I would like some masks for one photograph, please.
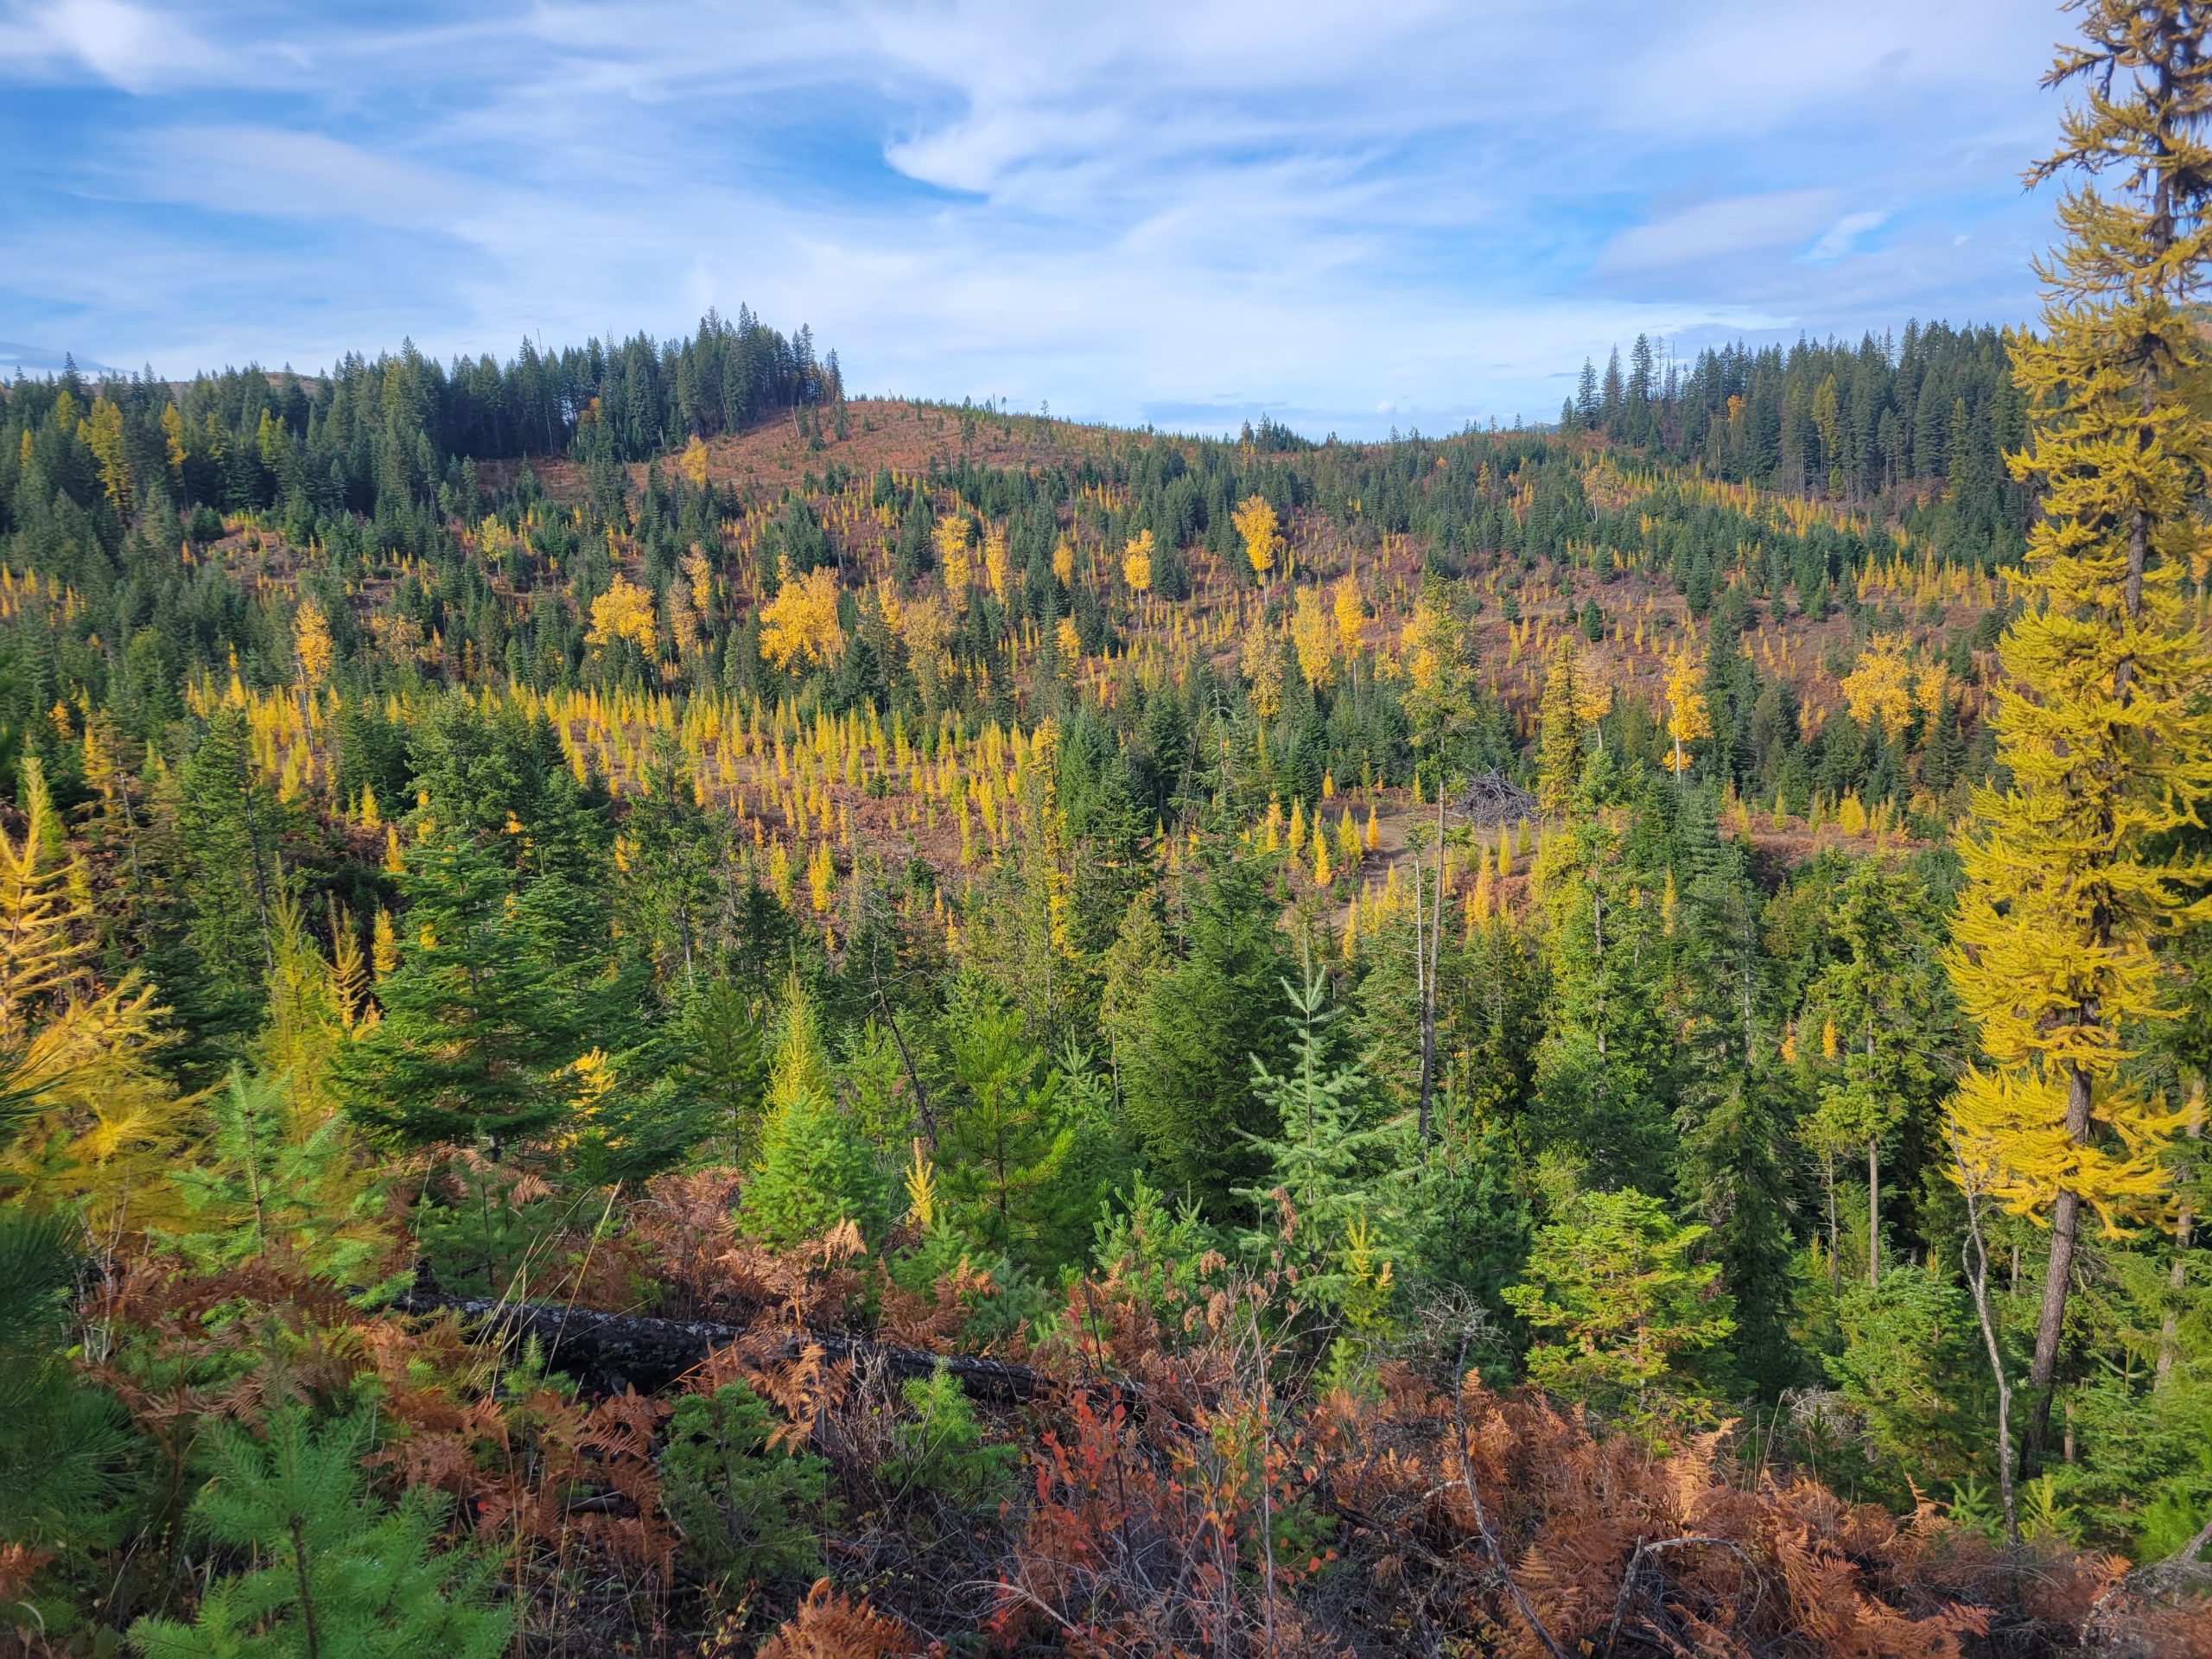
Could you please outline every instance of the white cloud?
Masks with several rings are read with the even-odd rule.
[[[1829,226],[1802,256],[1807,261],[1818,262],[1836,259],[1851,251],[1859,238],[1887,222],[1889,215],[1885,211],[1870,210],[1845,214]]]
[[[0,227],[0,260],[33,310],[10,328],[125,360],[320,359],[412,335],[427,348],[510,351],[518,337],[686,328],[702,305],[749,302],[779,327],[810,321],[858,385],[916,393],[1006,395],[1071,414],[1295,410],[1351,432],[1406,415],[1555,410],[1559,371],[1641,331],[1679,340],[1885,325],[1909,314],[2023,315],[2026,253],[2049,208],[2020,200],[2014,173],[2056,113],[2033,85],[2054,18],[2024,18],[2015,0],[1866,0],[1853,8],[1594,0],[1569,29],[1543,0],[1382,0],[1355,10],[1309,0],[1137,0],[1082,10],[989,0],[647,0],[620,5],[484,0],[421,22],[359,21],[278,0],[256,10],[156,14],[118,0],[65,0],[1,16],[0,81],[94,77],[111,87],[73,145],[42,147],[29,175],[67,211],[54,243],[160,248],[118,277],[10,257],[24,235]],[[256,87],[251,124],[215,124],[175,91],[227,78]],[[1973,227],[1968,257],[1941,239]]]
[[[440,172],[317,134],[257,127],[204,126],[157,129],[145,132],[138,139],[142,168],[135,182],[148,200],[192,204],[229,213],[320,218],[354,218],[401,228],[449,229],[474,194],[468,186]]]
[[[8,341],[0,341],[0,367],[10,374],[44,375],[61,372],[71,362],[70,354],[63,351]],[[91,376],[121,372],[110,365],[87,361],[78,361],[75,365],[79,372]]]
[[[1808,119],[1866,120],[1872,103],[1894,103],[1923,119],[1941,112],[1930,106],[1931,93],[1955,105],[2009,100],[2034,84],[2050,61],[2051,41],[2066,28],[2055,6],[2021,5],[2018,0],[1854,0],[1854,3],[1777,3],[1775,0],[1713,0],[1677,12],[1651,9],[1651,34],[1633,50],[1605,54],[1599,63],[1603,103],[1613,105],[1624,127],[1694,131],[1711,138],[1767,131]]]
[[[219,68],[219,55],[178,18],[124,0],[54,0],[54,3],[16,12],[15,21],[0,26],[0,67],[48,73],[64,71],[73,63],[117,86],[136,92],[201,80]]]
[[[1599,269],[1611,272],[1649,272],[1713,262],[1801,244],[1808,232],[1833,212],[1834,191],[1823,188],[1720,198],[1706,201],[1621,232],[1606,245],[1598,262]]]

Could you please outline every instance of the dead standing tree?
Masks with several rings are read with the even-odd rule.
[[[1440,786],[1436,798],[1437,817],[1433,831],[1436,861],[1433,874],[1425,874],[1421,860],[1427,826],[1421,826],[1414,837],[1414,925],[1421,1042],[1418,1128],[1424,1152],[1431,1137],[1435,1069],[1435,1026],[1445,881],[1444,850],[1452,820],[1465,828],[1489,828],[1523,820],[1536,811],[1535,797],[1493,769],[1470,779],[1452,796]]]

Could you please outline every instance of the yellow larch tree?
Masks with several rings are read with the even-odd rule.
[[[1007,535],[1003,529],[995,526],[985,536],[983,544],[983,566],[986,582],[994,597],[1002,603],[1006,601],[1008,569],[1008,550]]]
[[[1272,719],[1281,711],[1285,685],[1279,639],[1265,628],[1255,627],[1247,631],[1240,654],[1240,670],[1249,686],[1252,709],[1262,719]]]
[[[19,836],[0,830],[0,1186],[25,1188],[36,1204],[77,1207],[97,1237],[111,1241],[177,1218],[182,1208],[167,1176],[168,1158],[181,1138],[183,1103],[152,1065],[152,1055],[165,1041],[152,989],[133,971],[111,990],[101,991],[86,971],[87,908],[79,871],[70,860],[35,757],[23,760],[21,799],[24,827]]]
[[[797,661],[829,662],[842,651],[843,637],[838,617],[839,594],[834,569],[825,565],[785,583],[762,613],[760,642],[763,656],[779,669],[788,669]]]
[[[1338,580],[1332,589],[1332,610],[1341,648],[1347,658],[1355,658],[1360,648],[1365,616],[1364,602],[1356,576],[1348,574]]]
[[[26,824],[21,838],[0,831],[0,1049],[20,1050],[41,1008],[62,994],[86,954],[86,946],[72,930],[86,918],[84,906],[70,893],[69,869],[57,855],[60,829],[37,759],[25,760],[22,807]]]
[[[817,843],[807,866],[807,880],[812,907],[818,915],[827,913],[834,904],[836,887],[836,870],[830,842],[824,841]]]
[[[625,639],[631,640],[649,658],[655,654],[656,625],[652,594],[617,572],[607,590],[594,598],[591,606],[592,624],[586,636],[586,644],[597,651]]]
[[[181,480],[182,468],[188,454],[182,417],[176,404],[164,403],[160,417],[160,428],[163,435],[165,460],[173,477]]]
[[[972,580],[971,527],[965,515],[955,512],[939,516],[932,536],[946,591],[959,603]]]
[[[1331,616],[1324,611],[1317,588],[1309,586],[1298,589],[1291,624],[1291,635],[1301,677],[1314,691],[1324,690],[1333,683],[1335,670],[1334,651],[1335,632]]]
[[[2202,568],[2208,539],[2201,514],[2212,429],[2191,395],[2212,379],[2196,301],[2212,243],[2212,59],[2205,8],[2187,0],[2087,0],[2082,42],[2063,48],[2046,85],[2084,80],[2088,96],[2064,115],[2061,146],[2028,175],[2036,183],[2070,170],[2082,176],[2057,205],[2066,243],[2037,267],[2045,289],[2042,337],[2013,336],[2014,377],[2034,408],[2027,449],[2008,458],[2014,477],[2040,483],[2043,503],[2021,569],[2005,573],[2021,608],[1999,647],[2005,680],[1993,689],[1991,717],[2004,784],[1979,788],[1960,850],[1966,877],[1948,966],[1986,1058],[1962,1081],[1953,1104],[1963,1179],[2050,1229],[2030,1383],[2034,1395],[2024,1459],[2031,1471],[2044,1444],[2083,1208],[2110,1230],[2162,1213],[2177,1116],[2126,1076],[2124,1066],[2171,994],[2156,944],[2168,929],[2204,913],[2212,861],[2172,849],[2177,832],[2197,826],[2212,786],[2212,656],[2190,614],[2183,584]]]
[[[1707,702],[1700,687],[1701,663],[1688,651],[1680,651],[1672,658],[1666,689],[1668,712],[1666,728],[1673,747],[1669,764],[1679,779],[1687,772],[1694,760],[1684,749],[1686,743],[1711,737],[1713,730]]]
[[[302,684],[311,690],[325,679],[333,658],[333,641],[327,615],[315,598],[309,596],[302,598],[295,614],[295,646]]]
[[[1246,556],[1255,577],[1263,584],[1274,567],[1281,541],[1278,520],[1274,508],[1263,496],[1255,493],[1242,502],[1232,514],[1232,522],[1244,544]]]
[[[1154,539],[1150,529],[1128,540],[1125,546],[1122,559],[1122,574],[1125,583],[1142,598],[1151,588]]]
[[[397,936],[389,912],[380,905],[376,911],[372,924],[371,962],[373,979],[381,982],[398,966],[399,949]]]
[[[1923,666],[1915,676],[1912,699],[1923,714],[1931,719],[1939,714],[1949,694],[1949,677],[1948,669],[1940,663]]]
[[[714,596],[714,574],[711,563],[699,543],[692,543],[681,560],[681,568],[688,584],[692,608],[703,625],[710,616]]]
[[[1577,719],[1591,734],[1594,748],[1603,751],[1602,721],[1612,707],[1614,694],[1600,664],[1586,652],[1578,658],[1573,683],[1573,709]]]
[[[1903,730],[1910,718],[1912,671],[1903,639],[1891,632],[1874,635],[1859,656],[1853,671],[1839,683],[1852,717],[1861,723],[1876,722],[1887,736],[1894,736]]]
[[[92,453],[99,470],[104,493],[118,514],[128,517],[132,508],[134,497],[121,409],[104,395],[96,397],[87,416],[79,423],[79,434]]]

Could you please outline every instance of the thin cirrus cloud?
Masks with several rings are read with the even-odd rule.
[[[1844,214],[1827,228],[1802,256],[1807,260],[1823,261],[1839,258],[1849,253],[1859,238],[1878,229],[1890,216],[1885,210],[1869,210]]]
[[[1690,268],[1700,270],[1725,259],[1757,257],[1801,245],[1819,226],[1835,218],[1835,191],[1818,188],[1732,196],[1706,201],[1628,227],[1613,237],[1599,257],[1598,269],[1610,272],[1640,272]]]
[[[166,86],[202,84],[220,73],[223,55],[181,20],[158,10],[119,0],[53,0],[53,3],[22,9],[0,24],[0,69],[65,78],[77,67],[129,92],[146,92]]]
[[[128,186],[143,200],[270,218],[353,218],[387,226],[436,232],[465,221],[465,207],[474,194],[465,183],[407,160],[380,155],[321,134],[250,127],[175,127],[149,130],[139,142]]]
[[[2017,178],[2054,129],[2060,105],[2035,84],[2067,19],[2018,0],[1868,0],[1853,7],[1598,1],[1566,16],[1539,0],[1380,0],[1368,6],[1154,0],[1076,10],[988,0],[299,3],[292,0],[0,0],[0,372],[60,360],[156,364],[168,374],[250,360],[312,367],[412,339],[441,356],[643,330],[663,337],[739,302],[836,346],[855,386],[1214,429],[1267,412],[1319,434],[1551,415],[1583,358],[1646,332],[1673,348],[1893,327],[1911,315],[2012,321],[2034,305],[2029,257],[2050,238],[2050,205]]]

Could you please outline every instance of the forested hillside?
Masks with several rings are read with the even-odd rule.
[[[759,321],[440,365],[411,347],[321,372],[16,380],[0,404],[0,1619],[29,1650],[77,1654],[1878,1654],[2212,1653],[2197,1554],[2212,1536],[2212,1353],[2201,1150],[2212,1047],[2212,652],[2206,638],[2204,340],[2188,308],[2207,197],[2188,118],[2150,94],[2071,129],[2055,168],[2135,156],[2133,121],[2172,140],[2131,184],[2068,210],[2074,244],[2035,332],[1908,323],[1891,336],[1666,359],[1642,339],[1586,369],[1555,427],[1316,443],[1268,422],[1221,441],[849,394],[836,355]],[[2092,5],[2080,71],[2152,73],[2196,38],[2120,32]]]

